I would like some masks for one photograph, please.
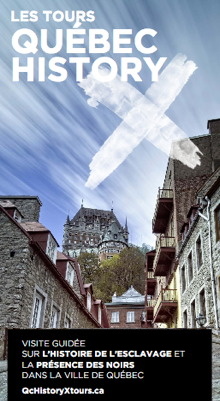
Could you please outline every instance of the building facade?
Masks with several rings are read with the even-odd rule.
[[[196,196],[199,190],[207,181],[220,164],[220,119],[208,121],[209,134],[192,138],[190,138],[201,152],[201,164],[192,169],[184,165],[177,160],[173,159],[169,159],[164,181],[163,187],[159,189],[155,210],[152,222],[152,230],[156,235],[156,246],[154,251],[146,254],[146,303],[147,321],[149,327],[161,326],[172,327],[182,327],[182,322],[181,303],[180,274],[178,256],[180,250],[182,237],[182,225],[187,221],[189,210],[193,214],[196,209],[191,207],[197,204]]]
[[[107,311],[111,327],[117,329],[122,328],[126,328],[130,329],[139,328],[143,327],[145,320],[145,296],[136,291],[132,285],[127,291],[120,296],[117,296],[116,293],[113,295],[111,303],[106,303]]]
[[[180,248],[177,256],[180,270],[181,294],[181,314],[183,327],[192,328],[198,327],[198,321],[195,319],[200,315],[204,317],[204,326],[211,327],[217,330],[220,326],[220,168],[218,168],[205,183],[198,192],[197,197],[198,204],[189,210],[188,217],[182,228],[182,239],[180,243]]]
[[[63,252],[73,257],[78,256],[82,252],[93,252],[99,254],[101,259],[106,259],[108,255],[110,257],[120,252],[124,248],[128,246],[128,233],[127,222],[124,227],[122,227],[115,215],[112,208],[110,211],[86,208],[85,209],[82,204],[80,209],[72,219],[68,217],[64,227],[63,248]]]
[[[83,284],[79,266],[76,260],[57,251],[58,244],[51,232],[38,221],[34,220],[39,217],[39,199],[35,197],[18,197],[18,203],[16,197],[0,197],[0,222],[1,226],[0,245],[1,258],[0,269],[1,273],[0,292],[0,359],[6,358],[6,339],[7,329],[13,328],[92,328],[109,327],[105,306],[102,302],[94,299],[91,284],[87,286]]]

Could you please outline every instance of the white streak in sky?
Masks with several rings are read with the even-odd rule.
[[[191,168],[194,168],[200,164],[199,150],[183,131],[172,121],[164,114],[184,87],[190,77],[197,68],[193,61],[186,61],[185,55],[177,55],[169,64],[160,75],[159,80],[151,85],[144,95],[127,82],[121,82],[119,77],[109,82],[103,83],[96,80],[91,73],[83,80],[79,84],[90,98],[87,103],[94,108],[100,103],[106,106],[123,120],[94,156],[90,165],[91,173],[85,185],[93,189],[112,173],[127,157],[141,141],[145,138],[162,151]]]

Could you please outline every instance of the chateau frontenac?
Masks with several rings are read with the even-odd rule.
[[[124,227],[120,224],[112,209],[108,211],[96,209],[86,208],[81,205],[80,209],[71,220],[68,215],[65,226],[64,224],[63,252],[72,257],[76,257],[82,252],[93,252],[98,254],[101,260],[110,258],[115,254],[120,253],[122,249],[128,247],[128,233],[127,220]]]

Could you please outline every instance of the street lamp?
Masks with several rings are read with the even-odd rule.
[[[203,327],[204,326],[206,322],[206,318],[203,314],[199,313],[198,317],[195,318],[196,321],[200,327]]]

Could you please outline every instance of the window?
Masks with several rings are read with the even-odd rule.
[[[189,253],[191,254],[189,254],[187,259],[188,263],[188,274],[189,282],[191,282],[193,278],[193,269],[192,256],[192,252]]]
[[[66,279],[72,287],[73,284],[74,278],[74,269],[70,263],[67,264],[66,275]]]
[[[92,297],[90,292],[87,292],[87,308],[90,312],[91,311],[92,301]]]
[[[64,322],[64,327],[67,328],[71,328],[71,319],[67,316],[66,315]]]
[[[58,328],[59,322],[59,313],[60,313],[58,308],[55,306],[53,306],[51,316],[50,327],[53,328]]]
[[[20,223],[22,220],[21,214],[17,211],[19,210],[15,210],[14,213],[14,219],[18,222]]]
[[[216,242],[220,240],[220,203],[217,208],[214,211],[215,224],[216,236]]]
[[[54,263],[56,262],[57,252],[57,245],[51,234],[48,235],[47,246],[46,253],[50,258],[53,262]]]
[[[182,293],[185,291],[186,287],[186,278],[185,265],[183,265],[181,269],[181,277],[182,289]]]
[[[45,298],[40,292],[36,291],[35,296],[33,310],[32,319],[31,328],[39,328],[43,326],[43,318],[45,302]]]
[[[98,308],[98,321],[100,325],[102,322],[102,310],[100,305]]]
[[[111,323],[119,323],[119,312],[118,311],[116,312],[112,312],[111,317]]]
[[[201,265],[202,267],[203,259],[202,250],[201,237],[199,236],[196,242],[196,250],[197,264],[197,268],[200,269]]]
[[[199,298],[200,312],[202,315],[206,317],[206,305],[205,294],[205,290],[203,289],[199,294]]]
[[[195,299],[191,304],[191,327],[194,328],[196,327],[196,319],[195,321],[196,317],[195,303]]]
[[[130,311],[128,312],[127,313],[127,317],[126,321],[127,323],[131,323],[135,322],[135,312],[134,311]]]
[[[186,309],[183,313],[183,327],[186,328],[188,327],[188,320],[187,311]]]

